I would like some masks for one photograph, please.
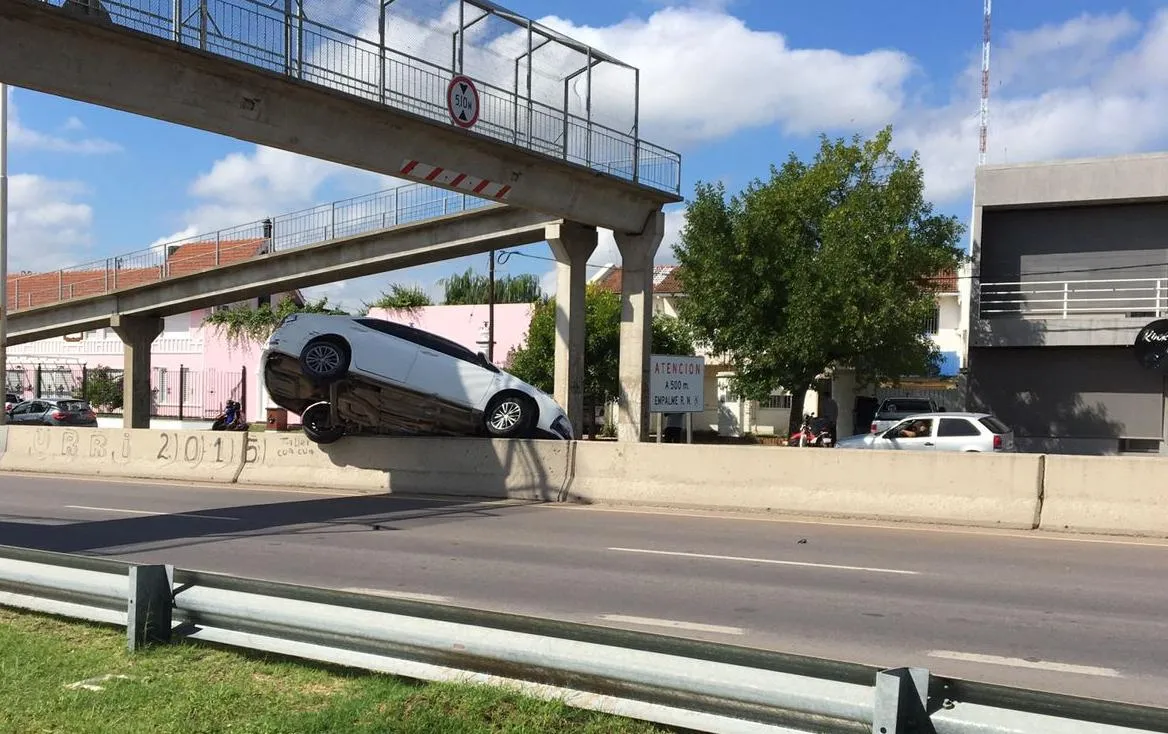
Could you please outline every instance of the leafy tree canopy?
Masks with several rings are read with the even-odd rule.
[[[393,282],[389,287],[389,291],[383,291],[378,299],[371,303],[365,303],[364,306],[367,312],[371,308],[380,308],[399,312],[412,313],[421,308],[433,305],[432,299],[420,286],[404,286]]]
[[[477,273],[468,268],[464,273],[453,275],[438,282],[444,289],[444,305],[474,305],[488,303],[490,288],[490,276]],[[495,303],[532,303],[540,300],[543,296],[538,277],[531,274],[496,276],[494,289],[495,295]]]
[[[863,382],[924,373],[937,355],[924,327],[935,305],[932,278],[959,265],[964,255],[958,245],[963,228],[954,217],[939,216],[924,198],[922,172],[917,155],[903,159],[892,150],[892,129],[887,127],[870,140],[821,139],[818,153],[807,163],[792,154],[782,167],[772,167],[769,180],[752,182],[743,192],[728,199],[722,185],[699,183],[676,252],[681,268],[679,275],[687,296],[680,304],[681,315],[714,352],[729,356],[735,368],[737,388],[747,398],[761,398],[780,385],[792,391],[798,405],[807,388],[826,367],[853,367]]]
[[[585,328],[586,332],[584,393],[595,400],[607,399],[619,394],[620,296],[590,283],[586,292]],[[534,309],[525,344],[511,351],[509,372],[550,394],[554,387],[554,360],[556,307],[554,297],[540,301]],[[694,341],[688,327],[676,319],[656,313],[653,319],[653,351],[660,354],[689,355],[694,354]]]
[[[248,306],[240,306],[214,311],[204,319],[204,323],[213,326],[222,334],[229,344],[242,346],[251,343],[265,343],[286,316],[296,313],[319,313],[343,315],[348,312],[329,306],[327,297],[300,305],[290,297],[285,296],[275,307],[269,304],[264,304],[256,308]]]

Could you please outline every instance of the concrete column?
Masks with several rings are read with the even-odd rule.
[[[651,346],[653,275],[653,261],[664,234],[664,213],[658,210],[650,218],[641,234],[613,233],[622,258],[622,306],[619,355],[620,407],[617,430],[619,441],[647,441],[649,428],[649,373]]]
[[[575,433],[579,436],[584,424],[583,395],[585,360],[586,262],[597,246],[597,231],[595,227],[564,221],[546,227],[546,239],[557,261],[556,324],[556,336],[554,358],[554,398],[566,411]]]
[[[150,428],[151,389],[150,385],[151,351],[153,341],[162,333],[164,323],[162,318],[143,316],[123,317],[115,314],[111,320],[111,326],[124,343],[123,411],[125,428]]]

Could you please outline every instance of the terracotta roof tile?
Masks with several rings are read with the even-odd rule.
[[[679,267],[675,265],[654,265],[653,284],[654,292],[663,295],[674,295],[684,293],[678,275]],[[594,283],[601,289],[612,292],[620,293],[622,288],[622,269],[614,267]]]

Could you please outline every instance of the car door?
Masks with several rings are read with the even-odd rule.
[[[936,449],[943,451],[963,451],[968,449],[979,448],[978,444],[986,442],[982,438],[982,432],[966,418],[941,418],[936,433]]]
[[[423,393],[434,395],[440,399],[471,408],[481,408],[496,380],[497,373],[478,363],[470,361],[471,353],[444,345],[436,340],[426,340],[419,344],[418,355],[409,379],[410,387]]]
[[[45,411],[44,404],[39,401],[34,400],[32,401],[27,401],[15,407],[10,417],[10,422],[14,424],[22,424],[26,425],[41,422]]]
[[[375,319],[354,319],[346,335],[351,344],[351,369],[374,377],[388,380],[397,383],[406,383],[418,355],[418,345],[413,342],[394,335],[391,322]]]
[[[880,443],[879,448],[890,450],[922,451],[934,449],[935,444],[933,433],[936,421],[931,418],[914,419],[903,420],[884,434],[884,438]],[[905,435],[905,430],[916,427],[915,436]]]

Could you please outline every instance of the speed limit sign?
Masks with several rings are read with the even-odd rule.
[[[455,75],[448,86],[447,97],[448,111],[453,122],[463,128],[472,128],[479,118],[480,101],[478,92],[472,80],[468,77],[461,75]]]

